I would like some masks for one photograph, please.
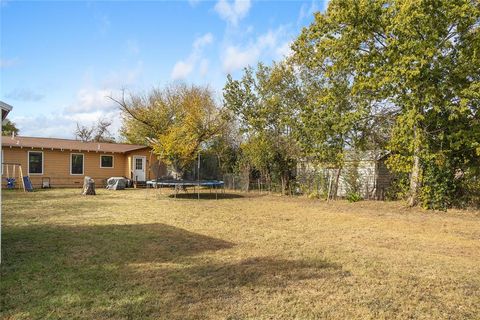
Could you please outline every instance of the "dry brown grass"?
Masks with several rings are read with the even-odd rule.
[[[81,197],[76,189],[42,191],[30,194],[5,192],[3,202],[2,254],[0,293],[2,317],[6,319],[56,318],[109,319],[350,319],[480,319],[480,212],[453,211],[439,213],[406,208],[400,203],[364,202],[352,204],[341,202],[328,203],[304,199],[252,194],[238,194],[219,200],[170,199],[145,190],[101,191],[94,197]]]

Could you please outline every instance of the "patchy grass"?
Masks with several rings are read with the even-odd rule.
[[[42,191],[28,194],[7,191],[3,193],[2,255],[0,291],[1,319],[316,319],[320,318],[339,319],[478,319],[480,314],[480,212],[451,211],[443,213],[406,209],[399,203],[365,202],[356,203],[338,202],[327,203],[304,199],[252,194],[232,194],[215,201],[210,193],[201,202],[184,195],[175,200],[150,190],[100,191],[96,197],[82,197],[76,189]]]

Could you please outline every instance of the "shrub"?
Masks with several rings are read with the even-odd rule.
[[[346,198],[350,203],[355,202],[357,202],[363,200],[363,197],[358,193],[348,193]]]

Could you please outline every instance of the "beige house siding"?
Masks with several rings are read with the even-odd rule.
[[[151,148],[146,148],[144,149],[136,150],[126,153],[126,160],[125,170],[123,175],[129,179],[133,179],[133,158],[136,156],[142,156],[146,157],[146,180],[156,179],[157,177],[161,177],[166,175],[167,169],[165,165],[157,160],[157,156],[151,152]]]
[[[38,151],[43,152],[43,174],[29,174],[33,185],[36,188],[41,187],[42,178],[50,178],[50,183],[52,187],[78,187],[82,186],[84,176],[89,176],[95,179],[97,186],[102,186],[107,178],[114,176],[124,176],[131,179],[132,165],[132,157],[136,155],[146,156],[146,179],[152,179],[156,177],[156,172],[154,169],[160,167],[154,156],[150,152],[149,148],[140,149],[126,153],[120,153],[77,151],[48,149],[9,147],[3,147],[3,163],[21,163],[24,176],[28,174],[28,151]],[[72,153],[79,153],[84,155],[84,171],[82,175],[72,175],[70,172],[70,158]],[[100,159],[101,155],[113,155],[113,168],[101,168]],[[5,177],[6,173],[4,169],[2,177],[2,184],[5,184]]]

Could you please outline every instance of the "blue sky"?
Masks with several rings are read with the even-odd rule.
[[[111,119],[114,123],[112,130],[116,133],[121,124],[118,109],[106,96],[119,94],[123,88],[128,92],[143,93],[154,87],[163,86],[174,81],[207,85],[216,91],[219,98],[228,73],[239,78],[243,67],[262,61],[268,64],[289,54],[289,46],[303,28],[313,21],[313,11],[324,10],[327,0],[285,1],[258,1],[236,0],[202,1],[164,1],[42,2],[8,1],[0,0],[1,19],[0,62],[0,100],[15,106],[10,118],[19,126],[21,135],[72,138],[76,122],[89,125],[101,118]]]

